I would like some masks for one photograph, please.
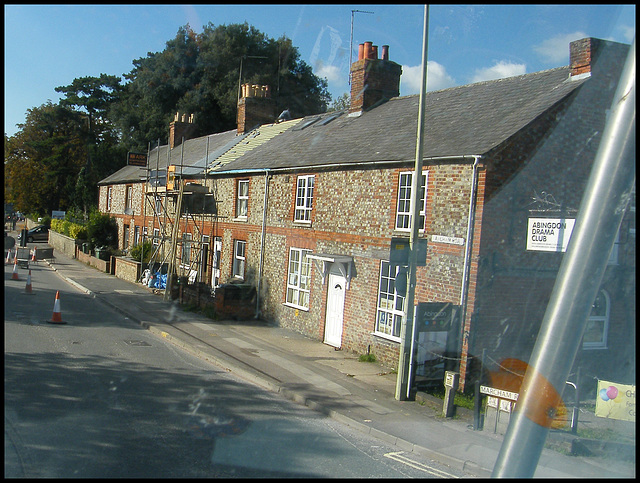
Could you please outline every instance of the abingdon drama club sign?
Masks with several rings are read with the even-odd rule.
[[[576,219],[550,218],[528,218],[527,243],[527,250],[536,251],[565,252],[567,248]]]

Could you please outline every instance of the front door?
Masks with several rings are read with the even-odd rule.
[[[343,325],[343,318],[346,283],[346,279],[334,265],[329,273],[328,282],[327,305],[326,311],[325,334],[324,342],[329,345],[339,348],[341,344]]]

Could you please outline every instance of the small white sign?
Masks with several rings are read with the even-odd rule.
[[[507,399],[517,401],[519,394],[512,392],[486,386],[480,386],[480,393],[485,394],[503,399]]]
[[[576,219],[548,218],[529,218],[528,222],[527,239],[527,243],[526,250],[533,251],[566,252],[566,251]]]
[[[450,237],[439,235],[432,235],[432,240],[433,242],[449,244],[458,245],[462,245],[464,244],[464,240],[463,238],[455,237]]]
[[[512,402],[508,400],[502,399],[500,399],[500,406],[499,408],[501,411],[508,412],[510,413],[512,408]]]

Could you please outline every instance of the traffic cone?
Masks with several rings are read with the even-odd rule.
[[[31,274],[31,269],[29,269],[25,290],[27,294],[32,294]]]
[[[52,323],[64,324],[65,322],[62,321],[60,307],[60,298],[59,291],[57,291],[56,294],[53,312],[52,319],[47,322]]]
[[[14,266],[12,276],[12,280],[19,280],[17,268],[18,268],[17,261],[17,259],[14,259]]]
[[[9,249],[7,253],[7,257],[5,263],[7,265],[9,265],[11,262],[10,255],[11,257],[11,249]]]

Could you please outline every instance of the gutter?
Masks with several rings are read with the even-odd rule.
[[[345,163],[336,163],[309,165],[279,168],[275,167],[267,168],[250,168],[223,170],[216,170],[210,171],[210,174],[215,175],[219,174],[224,175],[240,173],[242,174],[261,173],[266,171],[275,172],[295,171],[334,168],[343,168],[356,167],[398,165],[415,163],[415,160],[390,160],[386,161],[376,161]],[[465,160],[471,157],[474,161],[482,156],[476,155],[466,154],[462,155],[423,157],[423,163],[427,165],[434,162],[444,161]]]
[[[270,172],[267,168],[265,171],[264,169],[265,179],[264,194],[261,239],[261,243],[259,265],[259,270],[257,284],[255,319],[259,318],[261,314],[260,307],[260,300],[261,282],[263,274],[264,254],[265,250],[266,232],[266,218],[267,212],[268,190],[269,184]]]
[[[475,218],[477,183],[477,176],[479,161],[482,156],[474,156],[469,204],[469,209],[465,250],[460,300],[461,311],[460,344],[461,349],[460,353],[462,356],[462,346],[464,342],[464,330],[467,312],[467,303],[469,279],[471,252],[472,248],[473,230]]]

